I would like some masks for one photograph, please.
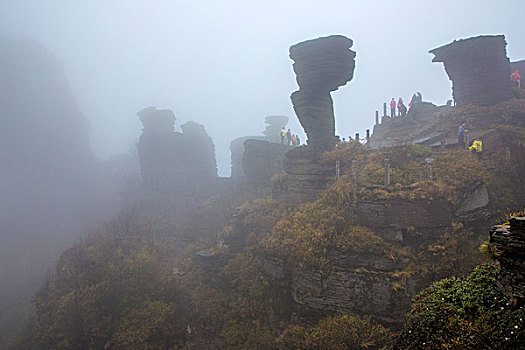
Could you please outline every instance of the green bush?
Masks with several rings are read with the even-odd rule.
[[[435,283],[420,293],[415,299],[410,312],[407,316],[407,322],[405,327],[397,338],[393,349],[466,349],[517,349],[525,343],[525,328],[523,322],[525,315],[523,308],[512,309],[502,294],[497,290],[496,279],[499,272],[499,267],[492,265],[479,265],[466,279],[448,278]]]

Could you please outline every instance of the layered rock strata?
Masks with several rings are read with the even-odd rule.
[[[516,298],[522,304],[525,300],[525,217],[510,218],[508,225],[499,225],[494,227],[490,232],[490,237],[489,242],[493,244],[496,257],[501,266],[501,272],[498,278],[498,286],[504,294],[511,298]]]
[[[443,62],[446,71],[453,85],[453,97],[457,106],[472,105],[478,105],[482,106],[493,105],[511,98],[510,69],[510,63],[506,53],[506,41],[503,35],[496,36],[481,36],[459,40],[429,51],[429,53],[434,54],[433,62]]]
[[[297,203],[311,201],[316,199],[321,191],[327,188],[335,181],[336,175],[335,165],[322,163],[318,159],[316,154],[312,151],[310,146],[297,148],[285,154],[284,161],[284,174],[273,181],[272,196],[280,200]]]
[[[295,62],[293,66],[299,89],[290,96],[297,116],[307,135],[309,145],[322,151],[328,149],[335,144],[335,125],[332,99],[329,93],[343,86],[352,79],[355,66],[355,52],[349,49],[354,45],[352,40],[340,35],[335,35],[306,41],[297,44],[290,47],[290,58]]]

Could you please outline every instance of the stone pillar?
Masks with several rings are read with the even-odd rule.
[[[294,62],[293,66],[299,89],[291,95],[294,110],[307,135],[307,143],[316,151],[321,152],[334,147],[335,143],[335,124],[332,98],[330,93],[343,86],[352,79],[355,66],[355,52],[349,49],[354,45],[352,40],[340,35],[336,35],[305,41],[290,47],[290,57]]]
[[[370,131],[368,128],[366,131],[366,144],[369,149],[370,146]]]
[[[375,111],[375,125],[378,125],[379,123],[379,111]]]
[[[504,35],[482,36],[459,40],[435,49],[428,52],[435,55],[433,62],[443,62],[447,74],[452,82],[453,97],[456,105],[461,106],[467,105],[490,106],[511,98],[510,63],[506,53],[506,44]]]

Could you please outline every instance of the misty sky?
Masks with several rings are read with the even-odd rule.
[[[441,64],[433,63],[429,50],[457,39],[484,34],[506,34],[507,52],[512,61],[525,59],[525,0],[512,0],[369,1],[245,0],[234,1],[128,0],[0,0],[0,34],[15,38],[30,37],[42,44],[63,63],[80,110],[91,121],[91,147],[102,160],[111,154],[128,152],[139,137],[141,128],[136,112],[150,105],[173,110],[178,120],[176,126],[190,120],[203,124],[215,142],[220,175],[229,175],[230,165],[229,142],[235,138],[247,135],[260,135],[265,128],[264,116],[282,113],[290,117],[292,131],[300,131],[289,97],[297,88],[288,52],[289,46],[304,40],[332,34],[342,34],[352,39],[357,53],[354,79],[334,94],[337,133],[346,137],[373,127],[374,111],[382,108],[382,102],[402,96],[406,102],[415,91],[421,91],[423,99],[441,105],[451,98],[450,83]]]

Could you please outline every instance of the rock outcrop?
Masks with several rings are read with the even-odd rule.
[[[358,254],[346,252],[339,252],[330,258],[336,267],[330,274],[324,275],[316,271],[302,267],[287,267],[284,261],[270,258],[259,258],[259,265],[263,272],[271,278],[272,286],[286,283],[297,315],[302,318],[308,319],[310,313],[319,318],[319,313],[338,312],[371,316],[385,324],[396,327],[401,326],[404,314],[409,307],[411,298],[419,287],[414,284],[402,291],[396,291],[393,286],[392,272],[405,266],[403,261],[396,262],[383,256],[371,254]]]
[[[158,110],[154,107],[149,107],[141,110],[138,114],[144,126],[143,132],[138,143],[138,151],[145,198],[149,205],[162,211],[166,210],[171,214],[184,214],[206,199],[216,191],[218,179],[214,145],[203,126],[193,122],[189,122],[181,125],[182,132],[174,132],[175,114],[169,110]]]
[[[459,40],[429,51],[429,53],[434,54],[433,62],[443,62],[447,73],[453,85],[453,97],[457,106],[472,105],[493,105],[511,98],[510,67],[509,59],[506,54],[506,44],[504,35],[496,36],[481,36]]]
[[[499,225],[494,227],[490,232],[490,237],[489,242],[493,244],[494,248],[495,257],[499,262],[501,266],[501,272],[498,278],[498,286],[502,291],[506,295],[510,298],[515,298],[522,304],[525,300],[525,217],[516,217],[510,219],[507,225]]]
[[[284,201],[297,203],[310,201],[314,200],[318,197],[319,193],[331,185],[335,180],[335,166],[332,164],[325,164],[320,162],[316,154],[309,145],[295,149],[285,154],[284,165],[284,174],[276,179],[273,184],[272,193],[273,197]]]
[[[249,139],[243,142],[245,151],[243,156],[242,165],[248,183],[264,185],[268,186],[273,175],[282,172],[283,168],[283,161],[286,152],[290,150],[289,146],[276,143],[271,143],[265,140],[259,140]]]
[[[330,93],[343,86],[352,79],[355,66],[355,52],[349,49],[354,45],[352,40],[340,35],[336,35],[305,41],[290,47],[290,58],[295,62],[293,66],[297,82],[300,89],[290,96],[297,116],[307,135],[308,144],[321,151],[331,148],[335,143],[335,124],[332,99]]]
[[[273,115],[265,117],[266,128],[263,132],[264,136],[248,136],[237,138],[230,143],[231,159],[231,178],[235,180],[246,177],[245,167],[249,168],[248,172],[251,174],[264,168],[262,177],[268,179],[267,172],[274,174],[282,170],[282,163],[284,158],[284,154],[291,148],[286,145],[280,145],[281,140],[280,133],[281,128],[286,126],[288,122],[288,117],[280,115]],[[254,151],[245,156],[245,143],[249,140],[253,140],[262,141],[262,143],[254,143],[254,145],[258,145],[259,151]],[[251,155],[264,154],[260,164],[256,158],[251,158]],[[255,167],[253,171],[250,170],[251,165]],[[272,157],[270,161],[267,157]],[[269,168],[265,168],[267,166],[272,166]],[[260,178],[257,174],[256,178]],[[279,143],[279,145],[274,144]]]
[[[417,246],[424,242],[428,242],[436,239],[436,237],[445,232],[451,227],[453,214],[453,209],[449,203],[443,199],[408,201],[395,199],[393,200],[369,201],[361,201],[356,203],[353,208],[353,212],[359,224],[368,227],[382,237],[385,241],[397,242],[409,245]],[[438,211],[441,215],[435,215]],[[418,220],[414,220],[416,216]]]

